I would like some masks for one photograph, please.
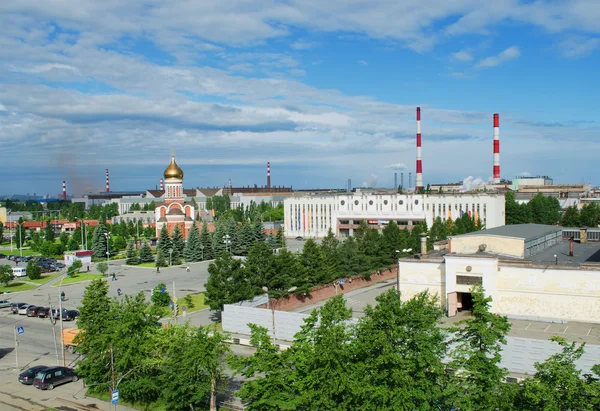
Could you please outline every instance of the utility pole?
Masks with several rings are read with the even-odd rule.
[[[52,327],[53,335],[53,339],[55,347],[56,357],[58,367],[60,364],[60,359],[58,350],[58,346],[56,338],[56,335],[55,322],[50,321]],[[52,310],[53,308],[50,294],[48,294],[49,310],[49,314],[52,319]]]
[[[16,366],[17,370],[19,367],[18,354],[18,350],[17,331],[17,327],[15,324],[14,329],[14,338],[15,344],[16,362]]]

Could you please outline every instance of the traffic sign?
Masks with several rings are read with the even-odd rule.
[[[172,310],[174,306],[174,303],[171,301],[170,303],[169,301],[169,305]]]
[[[177,299],[175,296],[173,299],[174,304],[175,303],[177,303]]]
[[[19,326],[18,328],[17,326],[17,333],[20,335],[24,333],[24,328],[23,326]]]
[[[112,390],[112,399],[111,403],[113,404],[117,404],[119,401],[119,392],[118,390],[114,390],[113,392]]]
[[[345,283],[343,279],[341,279],[339,283],[341,284],[339,285],[344,285],[344,283]]]
[[[182,307],[182,311],[185,312],[187,308],[185,305],[183,306]]]
[[[166,291],[166,287],[165,289],[164,287],[160,289],[161,294],[162,293],[165,293]]]

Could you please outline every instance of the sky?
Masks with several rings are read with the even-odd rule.
[[[109,168],[112,191],[155,189],[174,149],[177,161],[185,173],[184,186],[192,187],[241,186],[266,184],[266,162],[271,161],[272,184],[305,188],[344,188],[350,178],[354,186],[393,187],[395,173],[403,173],[406,187],[409,172],[415,173],[415,108],[421,106],[424,184],[455,182],[469,177],[487,179],[492,176],[493,114],[500,113],[501,176],[510,180],[519,175],[548,175],[561,183],[599,183],[600,114],[600,2],[596,0],[426,0],[289,0],[171,1],[149,0],[23,0],[0,2],[0,139],[2,149],[0,194],[60,194],[62,181],[66,179],[69,195],[104,189],[104,169]]]

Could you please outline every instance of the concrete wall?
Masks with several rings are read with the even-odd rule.
[[[446,305],[445,281],[444,266],[444,261],[440,259],[430,263],[425,263],[415,260],[401,260],[400,265],[400,285],[401,297],[403,301],[410,299],[419,293],[428,290],[430,294],[439,296],[442,306]]]
[[[479,235],[469,235],[467,236],[454,237],[450,239],[450,248],[451,252],[461,254],[472,254],[478,251],[479,245],[484,244],[486,245],[486,252],[490,253],[521,258],[524,257],[524,239],[502,237]]]
[[[262,308],[255,308],[236,305],[225,305],[222,315],[222,322],[223,330],[229,332],[239,334],[250,335],[250,329],[248,324],[255,324],[266,328],[270,330],[270,335],[273,335],[273,314],[275,321],[275,338],[278,340],[293,341],[295,334],[299,331],[301,326],[309,315],[300,313],[279,311]]]

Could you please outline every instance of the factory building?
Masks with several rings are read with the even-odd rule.
[[[430,228],[437,216],[444,221],[457,218],[465,213],[479,220],[487,229],[505,225],[505,200],[503,194],[487,194],[483,193],[463,194],[395,194],[372,192],[357,192],[337,195],[290,197],[284,200],[285,233],[287,237],[324,237],[330,228],[337,236],[352,236],[362,220],[366,220],[370,226],[381,229],[391,221],[395,221],[401,228],[411,229],[416,225],[425,221]]]
[[[450,317],[462,310],[469,310],[472,306],[470,290],[474,284],[481,283],[487,295],[492,297],[492,311],[511,318],[546,321],[575,321],[599,323],[600,301],[600,229],[583,228],[573,229],[537,224],[526,224],[498,227],[458,236],[451,237],[448,242],[447,249],[413,258],[399,259],[399,283],[402,299],[407,300],[416,294],[426,290],[437,296]]]

